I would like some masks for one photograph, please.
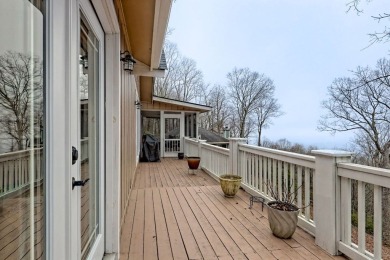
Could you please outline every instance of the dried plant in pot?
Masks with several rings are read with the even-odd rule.
[[[268,217],[270,228],[272,232],[275,236],[283,239],[287,239],[291,238],[295,231],[297,226],[299,210],[301,210],[295,204],[297,193],[300,188],[292,189],[293,187],[288,187],[286,184],[283,190],[280,195],[275,189],[273,185],[269,181],[266,185],[269,192],[273,199],[273,200],[267,203],[268,213]]]

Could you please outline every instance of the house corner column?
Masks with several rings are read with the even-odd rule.
[[[340,236],[340,182],[337,173],[337,163],[342,162],[351,162],[352,153],[343,151],[327,150],[313,150],[312,152],[315,156],[315,174],[313,183],[314,187],[314,192],[313,196],[314,204],[314,220],[316,227],[315,243],[332,255],[338,255],[338,243]]]

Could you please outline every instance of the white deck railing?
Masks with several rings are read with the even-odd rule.
[[[180,152],[180,139],[165,139],[165,152]]]
[[[337,173],[340,178],[340,185],[341,189],[340,200],[340,235],[339,250],[354,259],[364,258],[373,259],[382,259],[382,224],[384,223],[382,207],[383,196],[382,192],[383,188],[390,189],[390,170],[383,169],[348,163],[339,163]],[[373,190],[373,197],[374,217],[373,221],[374,233],[373,231],[374,245],[373,252],[369,252],[366,247],[366,187],[370,186]],[[357,185],[358,223],[358,241],[352,241],[352,232],[351,217],[352,207],[351,203],[352,185],[353,180],[357,181]]]
[[[224,148],[204,143],[201,147],[201,167],[216,177],[229,173],[229,149]]]
[[[296,197],[296,204],[301,210],[299,214],[299,225],[312,234],[316,233],[313,218],[313,181],[315,170],[315,157],[282,151],[243,144],[239,144],[238,147],[238,173],[242,178],[242,182],[246,188],[250,190],[253,195],[259,195],[263,197],[268,201],[272,200],[268,185],[272,186],[273,191],[277,192],[280,196],[287,190]]]
[[[199,156],[198,148],[198,141],[188,138],[183,139],[185,140],[184,150],[185,156],[189,157],[194,156]]]
[[[34,172],[33,181],[36,183],[42,180],[42,171],[41,164],[42,154],[43,148],[37,148],[32,150],[26,150],[1,154],[0,155],[0,198],[14,192],[19,191],[25,188],[30,184],[31,178],[30,174],[31,168]]]
[[[254,146],[245,144],[243,139],[230,139],[229,149],[213,146],[200,141],[184,138],[184,147],[186,155],[201,156],[201,167],[212,176],[217,179],[222,174],[230,173],[242,176],[242,188],[253,195],[262,196],[267,201],[272,199],[267,188],[267,183],[280,194],[286,186],[291,189],[300,187],[296,197],[297,207],[302,207],[298,224],[314,236],[317,244],[331,254],[339,254],[340,252],[353,259],[381,259],[382,249],[382,230],[384,219],[382,205],[383,196],[382,192],[384,188],[390,189],[390,170],[369,167],[355,164],[351,164],[351,153],[339,151],[313,151],[314,156],[310,156]],[[369,252],[366,247],[366,226],[365,185],[373,186],[374,224],[374,247],[373,252]],[[352,241],[351,203],[352,191],[352,181],[357,182],[358,190],[358,242]]]

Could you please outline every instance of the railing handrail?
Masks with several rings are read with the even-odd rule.
[[[390,178],[390,169],[381,168],[352,163],[338,163],[337,166],[338,168],[343,169],[347,169],[356,171],[361,172],[377,175],[381,176],[388,177]]]
[[[22,156],[26,156],[27,155],[32,151],[36,152],[35,153],[43,149],[41,146],[40,148],[36,148],[32,149],[22,150],[13,152],[9,152],[0,154],[0,162],[2,162],[19,158]]]
[[[295,153],[279,150],[269,148],[261,147],[245,144],[238,144],[238,147],[240,151],[250,152],[251,153],[282,161],[299,165],[310,168],[315,168],[315,157],[313,156],[306,155]]]
[[[197,144],[198,140],[196,139],[191,138],[187,137],[184,137],[184,140],[187,142],[194,143],[192,144]]]
[[[211,150],[216,152],[222,154],[229,156],[229,149],[213,145],[205,143],[203,143],[202,146],[203,149]]]

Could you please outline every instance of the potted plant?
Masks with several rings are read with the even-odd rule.
[[[296,199],[296,195],[300,187],[293,189],[289,188],[286,184],[281,194],[276,191],[271,183],[266,183],[269,192],[273,199],[273,200],[267,203],[268,213],[268,219],[271,231],[275,236],[280,238],[285,239],[291,238],[295,231],[297,226],[299,210],[301,210],[295,204]]]
[[[194,170],[198,169],[200,163],[200,159],[202,158],[199,157],[187,157],[187,161],[189,169]]]
[[[225,197],[234,197],[236,194],[239,188],[240,188],[242,177],[240,176],[229,174],[225,175],[222,175],[219,177],[220,183],[222,190],[224,193]]]

